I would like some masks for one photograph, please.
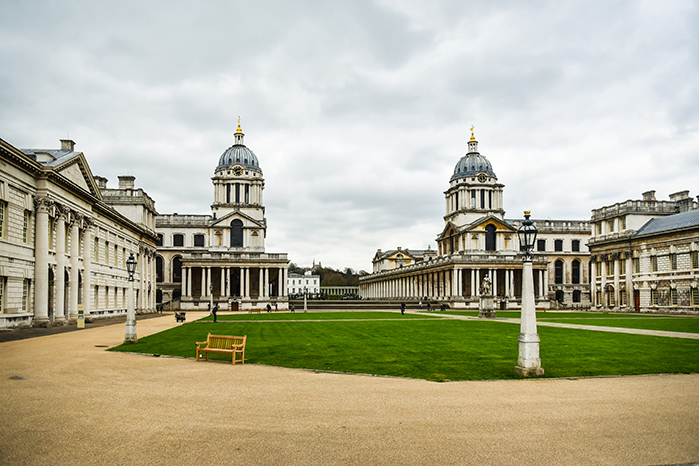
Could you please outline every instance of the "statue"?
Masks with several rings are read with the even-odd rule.
[[[480,290],[480,295],[487,296],[491,296],[492,294],[492,289],[491,282],[489,276],[485,276],[482,282],[482,284]]]
[[[489,276],[485,276],[480,287],[479,308],[479,318],[496,318],[496,312],[494,304],[494,298],[492,294],[492,284]]]

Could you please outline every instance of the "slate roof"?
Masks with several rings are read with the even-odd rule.
[[[650,220],[637,231],[633,236],[671,231],[691,227],[699,227],[699,209],[664,217],[655,218]]]
[[[66,149],[20,149],[20,151],[34,160],[37,160],[37,153],[46,154],[50,155],[54,160],[39,162],[43,165],[49,167],[57,166],[70,159],[80,154],[82,152],[73,151]]]

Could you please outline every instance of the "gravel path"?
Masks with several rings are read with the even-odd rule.
[[[240,365],[106,352],[104,346],[120,345],[124,335],[123,323],[65,333],[0,343],[0,465],[96,465],[127,464],[150,465],[234,464],[247,465],[511,464],[524,465],[561,464],[660,465],[699,462],[699,374],[596,378],[434,383],[421,380],[337,374],[253,365]],[[138,321],[139,337],[175,326],[172,314]]]

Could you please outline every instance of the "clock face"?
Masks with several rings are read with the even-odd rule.
[[[486,182],[487,180],[487,176],[484,174],[479,174],[478,177],[478,181],[482,183]]]
[[[233,174],[236,176],[241,176],[242,174],[242,167],[238,166],[235,166],[233,170]]]

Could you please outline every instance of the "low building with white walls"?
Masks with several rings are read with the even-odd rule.
[[[47,326],[64,324],[77,319],[79,310],[84,310],[85,316],[95,318],[126,313],[129,283],[125,260],[133,253],[138,265],[134,279],[137,312],[153,312],[155,308],[155,248],[156,234],[154,230],[155,204],[143,190],[133,188],[133,176],[126,176],[123,188],[111,190],[106,187],[106,179],[93,176],[84,154],[75,150],[75,141],[61,140],[61,149],[18,149],[0,138],[0,158],[2,165],[0,172],[0,327],[23,325]]]
[[[310,296],[314,297],[320,294],[320,275],[315,275],[308,271],[303,274],[304,275],[298,274],[290,273],[287,280],[289,294],[290,296],[299,295],[306,293]]]
[[[161,303],[173,302],[183,310],[205,310],[217,303],[222,310],[247,310],[264,308],[267,304],[276,305],[278,309],[288,309],[287,276],[287,253],[266,253],[265,248],[267,225],[263,200],[264,177],[256,155],[244,145],[244,135],[239,124],[234,136],[234,144],[220,156],[212,178],[214,189],[214,201],[211,207],[211,215],[163,214],[156,218],[156,228],[158,235],[158,254],[156,260],[157,278],[160,292],[157,297]]]
[[[642,200],[629,200],[593,210],[591,219],[593,233],[588,243],[591,254],[591,289],[594,308],[606,311],[664,313],[699,313],[699,203],[689,196],[689,191],[682,191],[672,194],[669,201],[658,201],[655,197],[655,191],[646,191]]]

